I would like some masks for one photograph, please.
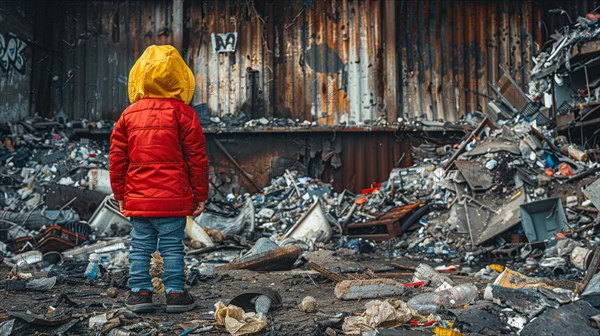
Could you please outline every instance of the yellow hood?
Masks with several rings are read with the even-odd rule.
[[[159,46],[153,45],[147,48],[131,69],[128,81],[128,94],[130,102],[133,103],[145,98],[170,98],[179,100],[188,104],[191,102],[195,88],[195,80],[193,74],[180,55],[175,47],[168,45],[163,45]]]

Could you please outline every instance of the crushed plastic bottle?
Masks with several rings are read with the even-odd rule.
[[[587,161],[588,159],[587,153],[581,150],[575,146],[574,145],[570,145],[569,147],[568,145],[568,154],[574,159],[580,161]]]
[[[111,256],[109,253],[101,253],[103,254],[99,254],[99,265],[103,267],[103,270],[107,270],[108,268],[111,264],[112,257]]]
[[[449,305],[445,308],[450,308],[467,304],[471,302],[476,298],[478,294],[478,290],[476,286],[470,283],[462,284],[451,288],[447,290],[443,291],[443,295],[446,299]]]
[[[447,276],[441,274],[430,266],[426,264],[419,264],[415,270],[413,281],[424,280],[429,280],[432,287],[438,287],[445,283],[452,285],[454,284],[452,280]]]
[[[418,295],[410,299],[407,303],[409,307],[424,315],[437,313],[443,310],[443,300],[441,295],[437,292],[431,292]]]
[[[451,308],[467,304],[473,301],[478,296],[478,290],[476,286],[470,283],[455,286],[449,289],[437,292],[423,293],[412,298],[407,302],[408,306],[416,310],[421,314],[434,314],[439,313]]]

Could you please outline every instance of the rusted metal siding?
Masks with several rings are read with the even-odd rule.
[[[400,34],[398,48],[402,78],[399,99],[402,115],[449,121],[454,121],[466,113],[478,111],[487,111],[487,102],[492,94],[488,84],[497,82],[504,70],[508,72],[524,90],[530,79],[530,71],[533,66],[531,57],[554,30],[569,23],[565,16],[548,13],[548,9],[561,8],[567,11],[572,20],[600,6],[600,1],[513,1],[509,0],[483,1],[410,0],[396,2],[397,30]]]
[[[207,150],[212,171],[213,185],[222,193],[256,192],[255,188],[237,169],[231,161],[215,143],[216,137],[239,164],[251,177],[256,184],[262,187],[270,184],[271,178],[283,175],[284,169],[278,162],[291,164],[296,162],[299,170],[327,182],[333,181],[334,190],[339,191],[346,189],[357,193],[362,189],[367,188],[374,182],[381,182],[387,180],[393,167],[406,167],[412,164],[410,153],[410,139],[390,131],[372,132],[271,132],[249,133],[224,133],[207,135]],[[323,155],[330,151],[337,152],[341,160],[341,167],[335,169],[329,160],[323,162]]]
[[[88,1],[36,2],[36,10],[43,15],[36,22],[36,42],[46,47],[35,55],[34,69],[50,75],[35,77],[33,85],[40,94],[34,111],[46,116],[61,105],[72,118],[116,119],[127,104],[127,75],[132,64],[148,45],[169,43],[177,46],[195,74],[197,83],[193,106],[214,116],[280,117],[316,121],[322,125],[335,125],[345,122],[364,122],[382,117],[391,122],[399,117],[417,117],[455,121],[468,112],[487,109],[487,100],[491,93],[487,83],[495,83],[506,69],[524,89],[529,79],[531,57],[554,30],[568,22],[566,16],[547,13],[550,8],[564,8],[573,19],[598,6],[600,0],[557,1],[409,0],[403,1],[369,0],[238,0],[204,1],[161,0],[157,1]],[[211,33],[223,34],[237,32],[236,52],[218,54],[213,48]],[[58,76],[56,83],[48,78]]]
[[[285,117],[303,120],[315,120],[324,125],[333,125],[345,120],[363,121],[377,119],[382,96],[382,88],[376,72],[381,58],[381,1],[257,1],[253,3],[224,1],[214,1],[191,5],[190,49],[187,55],[188,61],[192,66],[198,83],[194,104],[206,103],[210,115],[245,114],[250,117]],[[209,34],[214,32],[219,33],[238,32],[237,51],[232,54],[214,54]]]
[[[520,85],[525,85],[527,78],[522,75],[531,67],[524,54],[531,55],[533,46],[531,39],[532,22],[526,20],[534,3],[530,1],[452,1],[432,0],[428,1],[400,1],[399,18],[401,35],[399,48],[403,73],[402,94],[402,114],[415,117],[422,116],[428,119],[438,119],[448,121],[455,121],[467,112],[486,111],[488,97],[492,95],[487,83],[495,83],[500,76],[502,67],[511,73]]]
[[[0,6],[0,122],[16,121],[29,115],[31,72],[31,57],[33,50],[31,44],[33,13],[31,4],[18,1],[1,1]]]

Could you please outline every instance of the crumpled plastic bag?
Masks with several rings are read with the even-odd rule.
[[[48,277],[36,279],[31,280],[27,282],[26,287],[26,288],[30,290],[41,291],[46,291],[52,289],[55,285],[57,281],[57,280],[56,276],[48,278]]]
[[[205,230],[208,228],[220,231],[226,235],[239,235],[247,237],[251,237],[254,231],[255,225],[255,211],[254,204],[251,198],[248,198],[236,217],[225,217],[216,213],[211,212],[211,209],[207,209],[195,218],[195,222]]]
[[[346,335],[360,335],[365,331],[370,331],[374,330],[378,327],[388,324],[403,324],[415,318],[419,320],[438,320],[439,318],[433,315],[425,317],[419,314],[418,312],[411,308],[404,302],[400,300],[390,300],[384,301],[378,300],[374,300],[365,304],[366,311],[360,316],[350,316],[345,318],[342,329]]]
[[[234,305],[225,306],[223,302],[219,301],[215,305],[216,310],[214,316],[217,325],[224,326],[230,334],[236,336],[256,333],[262,331],[267,327],[267,323],[263,319],[265,318],[261,315],[258,315],[254,313],[245,313],[243,309]]]
[[[9,279],[12,280],[29,280],[33,279],[33,274],[31,273],[26,273],[15,271],[17,270],[13,268],[13,270],[11,270],[11,273]]]

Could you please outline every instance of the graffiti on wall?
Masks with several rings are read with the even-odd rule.
[[[25,63],[26,59],[23,53],[24,50],[27,46],[26,42],[23,41],[12,33],[6,34],[0,34],[0,67],[3,71],[7,72],[13,69],[21,73],[25,73]]]
[[[237,37],[238,36],[237,32],[231,32],[229,33],[219,34],[213,33],[211,34],[213,47],[215,53],[234,52],[236,51]]]

